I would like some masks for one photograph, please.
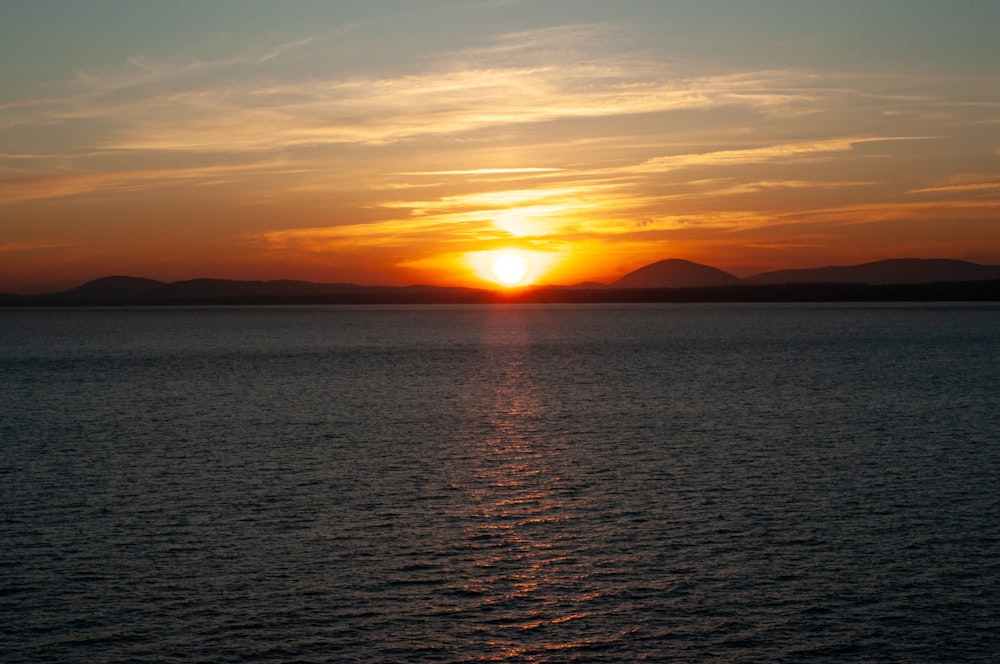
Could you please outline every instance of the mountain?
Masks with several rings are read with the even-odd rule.
[[[166,282],[134,277],[114,276],[96,279],[68,291],[38,295],[0,294],[0,306],[98,305],[281,304],[444,303],[486,301],[488,292],[477,289],[424,286],[365,286],[347,283],[318,283],[291,280],[251,281],[201,278],[175,282]]]
[[[268,281],[249,281],[201,278],[169,283],[150,279],[125,276],[112,276],[95,279],[68,291],[38,296],[35,299],[45,299],[55,302],[81,302],[88,303],[113,302],[120,303],[209,300],[257,297],[306,297],[361,290],[366,287],[349,284],[321,284],[309,282],[288,280]]]
[[[710,287],[742,284],[740,279],[724,271],[708,266],[680,259],[666,259],[647,265],[627,274],[610,285],[613,288],[677,288]]]
[[[164,282],[149,279],[125,276],[109,276],[90,281],[74,289],[60,293],[52,294],[51,297],[84,300],[134,299],[144,297],[159,287],[164,286]]]
[[[836,266],[808,269],[782,270],[762,273],[747,277],[744,281],[750,284],[829,283],[903,284],[926,284],[940,282],[976,281],[1000,279],[1000,266],[984,265],[959,260],[943,259],[924,259],[907,258],[886,260],[850,266]]]

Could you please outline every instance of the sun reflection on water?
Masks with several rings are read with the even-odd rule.
[[[591,558],[580,553],[603,534],[582,531],[580,496],[566,470],[567,456],[572,450],[567,441],[555,440],[538,432],[551,430],[541,422],[552,415],[552,404],[533,379],[530,344],[516,336],[505,343],[492,358],[491,374],[495,377],[490,392],[485,434],[476,442],[467,480],[466,544],[472,562],[462,590],[476,598],[477,627],[495,653],[491,660],[546,661],[552,652],[594,647],[623,637],[598,624],[593,607],[606,599],[595,584],[596,571],[581,561]]]

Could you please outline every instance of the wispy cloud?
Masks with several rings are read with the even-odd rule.
[[[425,171],[419,172],[403,172],[399,174],[401,175],[437,176],[444,175],[483,175],[506,174],[529,174],[558,172],[564,170],[557,168],[525,167],[523,168],[487,168],[456,170]]]
[[[82,70],[63,96],[31,101],[33,105],[5,118],[0,108],[0,126],[101,121],[90,148],[141,151],[220,152],[259,151],[349,143],[376,145],[422,137],[463,134],[487,128],[577,118],[596,118],[735,106],[770,113],[815,108],[820,101],[815,92],[789,84],[798,75],[787,70],[704,76],[680,75],[670,64],[614,53],[610,43],[595,51],[601,30],[595,26],[570,27],[504,35],[481,48],[443,54],[417,71],[379,76],[352,74],[292,78],[254,69],[256,65],[275,62],[298,50],[316,47],[324,41],[314,36],[231,58],[168,63],[133,57],[119,72]]]
[[[1000,207],[1000,201],[984,200],[944,200],[940,201],[908,202],[874,202],[801,210],[774,215],[776,218],[787,219],[793,218],[800,221],[810,221],[814,223],[845,225],[863,225],[893,220],[904,221],[909,220],[914,221],[924,219],[993,218]]]
[[[977,182],[937,186],[914,189],[908,192],[912,194],[929,193],[959,193],[1000,189],[1000,181],[990,181],[986,182]]]
[[[112,182],[121,181],[107,174],[83,173],[38,176],[0,180],[0,205],[29,200],[70,196],[93,191]]]
[[[498,68],[424,74],[395,78],[300,83],[276,86],[177,93],[143,101],[144,115],[126,123],[106,147],[133,150],[210,151],[254,151],[345,143],[378,144],[425,136],[462,134],[496,126],[533,123],[572,118],[607,117],[720,106],[737,102],[737,98],[717,89],[727,81],[661,81],[624,83],[599,80],[608,73],[585,65],[572,68],[553,66],[520,69]],[[740,94],[739,104],[770,106],[765,94]]]
[[[269,172],[280,165],[276,162],[232,166],[216,166],[170,169],[156,169],[115,172],[75,172],[5,179],[0,181],[0,206],[22,201],[65,197],[89,193],[99,190],[136,190],[164,186],[172,183],[197,181],[219,183],[230,176],[252,172]]]
[[[886,136],[884,137],[851,137],[792,143],[787,143],[750,148],[664,156],[647,160],[635,168],[640,171],[664,171],[696,166],[730,166],[781,160],[787,160],[819,154],[852,151],[856,145],[866,143],[896,141],[928,140],[936,137],[930,136]]]

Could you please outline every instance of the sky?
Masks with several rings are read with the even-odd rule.
[[[1000,265],[1000,3],[990,0],[522,0],[170,0],[0,0],[0,292],[34,293],[65,289],[105,275],[132,275],[169,281],[194,278],[284,279],[371,284],[496,285],[491,262],[505,252],[524,264],[523,283],[609,282],[654,260],[681,257],[745,276],[767,270],[853,264],[895,257],[955,258]]]

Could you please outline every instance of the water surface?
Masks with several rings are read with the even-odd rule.
[[[429,662],[840,661],[921,662],[994,661],[1000,641],[1000,307],[957,305],[570,305],[530,306],[97,309],[0,312],[0,626],[6,661],[425,661]]]

